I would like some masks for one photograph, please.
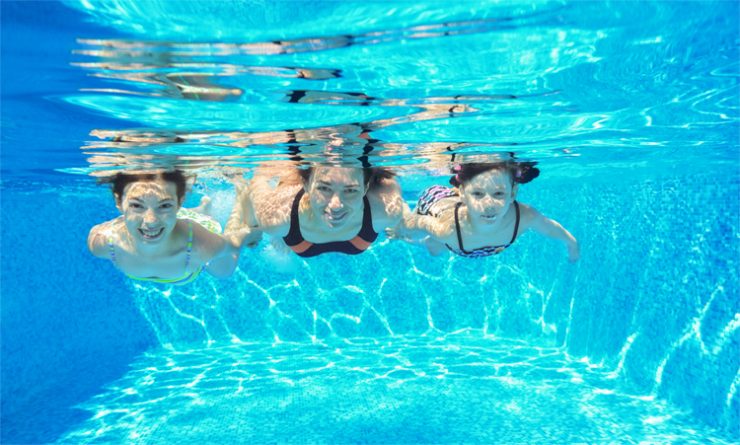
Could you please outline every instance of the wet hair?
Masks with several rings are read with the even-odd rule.
[[[392,178],[396,176],[395,173],[385,168],[379,167],[365,167],[367,168],[362,168],[364,185],[370,188],[381,183],[383,180]],[[311,167],[297,170],[304,184],[308,183],[309,180],[315,168],[316,167]]]
[[[458,187],[466,183],[479,174],[492,170],[505,171],[509,173],[514,184],[522,184],[527,183],[539,176],[540,170],[535,167],[536,162],[525,162],[505,161],[494,163],[480,163],[458,164],[453,169],[453,175],[450,180],[451,185]]]
[[[99,180],[99,183],[106,183],[111,184],[112,191],[117,202],[122,198],[125,188],[132,183],[144,181],[153,181],[159,179],[176,184],[177,201],[181,202],[185,194],[187,179],[181,170],[173,170],[164,172],[152,173],[126,173],[120,172],[108,177]]]

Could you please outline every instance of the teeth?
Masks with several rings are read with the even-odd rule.
[[[161,234],[163,232],[164,228],[159,228],[161,229],[153,230],[148,230],[140,229],[140,232],[144,237],[149,238],[155,238]]]

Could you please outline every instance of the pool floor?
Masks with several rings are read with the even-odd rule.
[[[89,419],[65,433],[60,443],[118,442],[129,443],[544,443],[640,442],[731,443],[720,434],[693,421],[689,415],[649,396],[631,395],[618,391],[618,378],[585,361],[572,361],[561,349],[531,346],[526,343],[463,333],[449,336],[336,341],[331,344],[243,343],[183,351],[164,349],[149,352],[133,363],[130,372],[80,407],[90,413]]]

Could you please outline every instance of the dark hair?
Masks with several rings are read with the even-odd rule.
[[[115,197],[116,201],[120,201],[123,195],[125,188],[131,183],[143,181],[153,181],[157,179],[161,179],[167,182],[171,182],[175,184],[178,201],[181,201],[185,194],[187,179],[181,170],[174,170],[155,173],[127,173],[119,172],[114,175],[100,179],[98,183],[107,183],[111,184],[112,191]]]
[[[369,167],[365,168],[362,168],[364,185],[372,187],[374,185],[378,184],[383,180],[392,178],[396,176],[395,173],[385,168],[379,167]],[[315,167],[312,166],[307,168],[299,169],[298,172],[304,184],[307,183]]]
[[[458,187],[466,183],[476,176],[487,171],[494,170],[506,171],[510,173],[513,184],[522,184],[527,183],[539,176],[540,170],[535,167],[536,162],[526,162],[504,161],[505,162],[487,163],[478,163],[458,164],[453,169],[453,175],[450,180],[451,185]]]

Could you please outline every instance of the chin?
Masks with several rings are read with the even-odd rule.
[[[335,230],[340,228],[345,224],[344,220],[337,222],[326,219],[326,224],[329,229],[333,229]]]

